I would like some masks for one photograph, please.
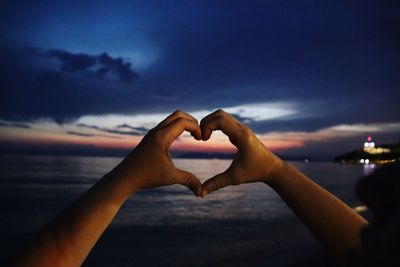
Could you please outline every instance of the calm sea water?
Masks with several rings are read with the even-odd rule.
[[[254,183],[225,188],[202,199],[194,197],[190,191],[183,186],[177,185],[141,191],[127,201],[112,224],[112,229],[143,229],[165,229],[165,227],[176,227],[189,230],[180,234],[183,247],[190,238],[186,235],[192,235],[197,231],[211,236],[197,241],[202,244],[215,241],[212,236],[220,234],[214,233],[212,228],[208,229],[205,225],[218,225],[218,231],[225,231],[221,224],[230,224],[230,231],[240,231],[240,242],[235,239],[230,240],[231,236],[222,236],[222,243],[226,237],[235,248],[245,241],[254,246],[250,241],[255,237],[249,236],[247,242],[245,232],[249,227],[254,230],[262,225],[270,225],[275,240],[268,240],[278,247],[285,238],[294,239],[285,235],[286,230],[279,227],[279,225],[296,225],[299,237],[308,235],[291,211],[273,190],[264,184]],[[69,205],[100,178],[120,162],[121,158],[95,157],[26,156],[10,156],[2,155],[0,159],[0,223],[1,249],[9,254],[13,253],[48,220]],[[343,165],[332,163],[292,163],[298,168],[318,183],[352,206],[359,204],[353,193],[354,185],[360,177],[372,171],[373,166]],[[176,159],[175,163],[178,167],[191,171],[203,181],[226,169],[230,165],[230,160]],[[145,266],[156,266],[158,261],[144,263],[147,251],[139,255],[144,255],[141,264]],[[166,246],[155,243],[152,247],[164,251]],[[298,261],[301,254],[298,250],[290,259]],[[313,238],[304,237],[311,246],[315,243]],[[179,261],[170,260],[171,266],[179,266]],[[147,233],[147,240],[157,237]],[[111,249],[115,248],[117,240],[110,237],[114,243]],[[92,261],[100,265],[94,255]],[[264,235],[269,235],[268,230],[263,229]],[[197,266],[209,266],[213,265],[203,263]]]

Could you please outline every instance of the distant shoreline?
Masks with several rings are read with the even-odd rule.
[[[5,156],[9,155],[16,156],[49,156],[72,157],[126,157],[131,150],[108,150],[98,149],[100,150],[84,151],[77,151],[73,150],[61,151],[30,150],[0,150],[0,156]],[[172,158],[177,159],[213,159],[228,160],[232,160],[237,153],[213,152],[197,152],[175,151],[171,151]],[[318,159],[304,156],[294,157],[289,156],[279,155],[282,159],[289,161],[310,163],[308,162],[333,162],[333,159]]]
[[[334,161],[339,163],[346,164],[388,164],[400,161],[400,143],[396,144],[388,144],[378,145],[373,148],[362,148],[348,152],[344,154],[335,157]]]

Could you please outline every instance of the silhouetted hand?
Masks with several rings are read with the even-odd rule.
[[[181,184],[186,186],[192,190],[196,196],[200,196],[201,187],[201,183],[192,173],[178,169],[174,165],[171,159],[169,149],[174,140],[185,131],[189,131],[196,140],[201,140],[201,130],[196,119],[188,114],[181,111],[176,111],[169,116],[147,133],[147,134],[139,144],[112,172],[118,177],[124,178],[128,187],[132,187],[128,194],[132,194],[135,190],[145,188],[151,188],[168,185],[177,184]]]
[[[202,186],[202,198],[209,193],[230,185],[235,185],[252,182],[264,182],[269,183],[273,177],[273,173],[279,169],[282,165],[282,160],[267,149],[249,128],[235,119],[235,118],[222,110],[218,110],[213,113],[203,118],[200,124],[202,131],[202,139],[205,141],[209,139],[213,131],[220,130],[228,136],[231,143],[237,147],[238,151],[232,163],[227,170],[213,177],[205,182]]]

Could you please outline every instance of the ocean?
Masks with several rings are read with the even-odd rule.
[[[194,197],[187,188],[177,185],[140,191],[127,201],[85,262],[84,266],[274,266],[334,266],[334,260],[325,253],[313,236],[273,190],[261,182],[228,187],[211,194],[204,199]],[[89,157],[1,155],[0,163],[0,266],[10,258],[50,219],[68,206],[123,159],[114,157]],[[354,194],[354,186],[360,177],[371,172],[375,166],[347,165],[316,162],[307,163],[292,162],[297,168],[351,206],[356,206],[360,204]],[[176,166],[191,171],[203,181],[224,170],[229,166],[231,160],[205,159],[173,159]]]

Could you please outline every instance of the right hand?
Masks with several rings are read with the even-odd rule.
[[[238,148],[237,154],[227,170],[207,180],[202,186],[201,196],[204,197],[209,193],[230,185],[238,185],[243,183],[258,182],[263,182],[268,183],[272,182],[274,175],[283,165],[283,161],[278,157],[267,149],[264,145],[248,127],[238,121],[232,116],[222,110],[218,110],[202,119],[200,125],[202,133],[202,140],[207,141],[214,130],[220,130],[228,136],[231,143]]]

